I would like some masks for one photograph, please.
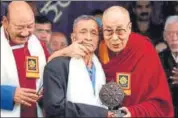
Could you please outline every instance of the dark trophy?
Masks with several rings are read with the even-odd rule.
[[[106,84],[102,86],[102,87],[99,94],[100,99],[103,104],[107,106],[110,110],[110,111],[115,113],[115,117],[122,117],[126,114],[123,113],[119,110],[118,109],[119,108],[124,98],[124,93],[120,86],[116,83],[114,82],[110,82]],[[113,109],[116,108],[117,108],[117,109]]]

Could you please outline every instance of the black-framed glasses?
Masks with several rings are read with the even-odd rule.
[[[118,28],[114,31],[113,29],[109,28],[103,29],[104,36],[111,37],[114,33],[118,35],[119,36],[123,36],[127,31],[127,29],[129,25],[131,22],[129,22],[124,30],[124,28]]]

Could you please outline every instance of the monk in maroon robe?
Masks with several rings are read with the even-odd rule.
[[[24,88],[36,89],[36,79],[34,78],[27,79],[26,76],[26,69],[25,71],[26,60],[25,60],[27,56],[31,56],[27,47],[28,42],[26,43],[25,43],[24,47],[15,49],[14,48],[13,53],[15,58],[16,64],[18,70],[19,82],[21,87]],[[36,103],[31,103],[33,104],[29,107],[30,106],[21,105],[21,118],[24,118],[28,116],[29,117],[37,117],[37,112]],[[49,54],[47,50],[46,46],[44,42],[41,42],[42,47],[43,47],[46,59],[46,62],[49,56]],[[12,43],[14,42],[10,42],[11,47],[17,46],[19,45]]]
[[[120,109],[126,112],[125,117],[173,117],[173,106],[170,93],[163,68],[158,57],[157,53],[148,38],[135,33],[131,33],[131,24],[128,11],[120,6],[115,6],[108,9],[104,12],[103,19],[103,27],[104,41],[100,45],[100,58],[103,63],[103,67],[108,81],[114,81],[121,85],[126,95],[122,104],[123,107]]]
[[[157,54],[154,48],[151,43],[147,38],[142,36],[135,33],[132,33],[129,38],[128,42],[126,46],[121,52],[111,59],[110,60],[107,64],[103,64],[103,68],[105,72],[107,79],[107,81],[113,81],[113,80],[119,83],[118,81],[119,77],[119,73],[127,75],[131,76],[130,77],[130,88],[130,92],[127,93],[128,89],[123,91],[127,92],[122,105],[126,107],[127,107],[131,114],[131,117],[160,117],[167,116],[172,117],[173,115],[173,108],[170,94],[166,80],[165,74]]]
[[[3,16],[3,25],[1,28],[1,43],[6,44],[6,46],[2,45],[1,46],[2,51],[5,56],[4,52],[11,53],[6,58],[2,56],[3,61],[0,62],[5,63],[2,67],[6,68],[8,69],[4,71],[4,75],[8,75],[6,77],[2,77],[1,85],[6,86],[5,92],[6,94],[1,95],[1,98],[6,98],[6,103],[9,109],[5,108],[1,108],[1,117],[38,117],[37,112],[38,107],[37,102],[41,97],[37,93],[39,87],[38,80],[42,80],[42,73],[48,57],[49,55],[45,44],[37,39],[33,34],[35,22],[34,15],[33,11],[27,3],[23,1],[14,1],[9,3],[7,16]],[[27,57],[33,59],[37,59],[35,62],[35,73],[28,74],[27,67],[30,71],[30,68],[26,65],[31,63],[27,61]],[[14,67],[15,71],[11,73],[10,71],[12,66]],[[18,76],[16,77],[9,76],[13,73]],[[10,58],[14,63],[10,62],[8,58]],[[43,62],[42,64],[41,59]]]

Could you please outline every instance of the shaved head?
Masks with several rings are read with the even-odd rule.
[[[23,21],[24,17],[30,19],[34,19],[34,14],[29,4],[23,1],[14,1],[10,3],[8,7],[8,13],[7,15],[10,21],[11,19],[14,20],[19,20],[19,22]]]
[[[120,19],[121,21],[125,21],[129,22],[130,20],[130,16],[128,10],[120,6],[113,6],[111,7],[106,10],[105,11],[103,15],[103,22],[106,20],[104,19],[108,20],[109,18],[110,22],[112,19],[114,21],[116,19]]]
[[[30,6],[27,2],[21,1],[11,1],[8,6],[7,14],[6,18],[4,15],[3,20],[3,26],[6,31],[6,35],[10,37],[6,37],[15,44],[24,44],[28,41],[29,37],[33,34],[35,22],[34,14]]]
[[[113,6],[109,8],[104,12],[102,21],[103,23],[103,33],[105,42],[107,46],[112,52],[116,52],[117,53],[121,51],[125,48],[129,38],[129,36],[131,32],[131,27],[130,16],[128,10],[120,6]]]

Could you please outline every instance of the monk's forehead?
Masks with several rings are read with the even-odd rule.
[[[118,23],[116,24],[124,24],[130,22],[130,17],[128,12],[125,8],[119,7],[112,7],[108,9],[107,9],[105,13],[104,11],[103,20],[103,25],[111,23],[114,24]]]
[[[35,23],[35,20],[32,14],[32,16],[25,16],[23,15],[13,16],[13,14],[11,18],[10,16],[10,22],[14,23],[12,24],[20,25],[24,25],[32,23]]]
[[[14,22],[24,23],[29,22],[33,22],[34,20],[34,16],[33,12],[31,8],[27,3],[23,2],[16,2],[14,3],[13,1],[13,3],[9,5],[8,9],[8,13],[9,19],[13,21]]]
[[[128,14],[126,13],[127,14],[120,12],[122,11],[116,11],[118,10],[114,11],[111,11],[106,13],[103,17],[103,26],[108,25],[113,26],[117,26],[115,25],[120,26],[124,25],[122,26],[124,26],[130,22],[130,19]]]

